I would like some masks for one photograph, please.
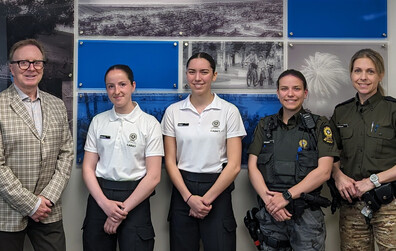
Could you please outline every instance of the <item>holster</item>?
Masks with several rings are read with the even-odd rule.
[[[320,208],[321,207],[327,208],[328,206],[332,205],[332,202],[328,199],[322,196],[319,195],[321,194],[313,194],[307,193],[309,194],[303,193],[302,193],[300,197],[301,198],[307,202],[311,209],[315,210]]]
[[[363,199],[367,206],[369,206],[372,210],[374,212],[378,211],[380,209],[381,205],[377,199],[376,198],[374,190],[370,190],[362,195],[362,199]]]
[[[310,207],[309,206],[308,203],[307,203],[302,199],[295,199],[289,203],[285,208],[293,215],[292,218],[295,219],[299,219],[302,215],[303,214],[305,209]]]
[[[335,184],[335,180],[332,178],[330,178],[327,182],[332,198],[331,205],[331,211],[333,215],[336,211],[338,207],[339,209],[341,205],[341,203],[343,199],[340,194]]]
[[[379,210],[381,206],[381,205],[388,204],[393,201],[394,197],[394,193],[393,184],[391,183],[387,183],[382,185],[381,186],[367,192],[362,195],[362,199],[365,201],[366,205],[370,207],[373,212],[375,212]]]
[[[374,190],[376,197],[381,205],[384,204],[388,204],[393,201],[394,195],[393,186],[392,188],[392,183],[387,183],[383,185],[382,185],[379,187],[374,189]]]
[[[260,230],[259,221],[256,216],[256,213],[259,212],[259,209],[255,207],[250,210],[248,210],[244,219],[245,226],[246,226],[252,239],[253,239],[255,245],[260,251],[261,245],[260,245],[262,241],[263,240],[261,231]]]

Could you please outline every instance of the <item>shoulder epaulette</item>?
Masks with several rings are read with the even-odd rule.
[[[396,98],[394,98],[390,96],[384,96],[384,98],[386,101],[395,102],[396,102]]]
[[[264,124],[263,127],[265,133],[268,139],[271,139],[272,137],[272,132],[277,126],[277,119],[276,114],[272,114],[274,115],[265,116],[267,117],[262,118]]]
[[[354,98],[355,97],[351,98],[337,105],[336,106],[336,107],[341,106],[352,102],[356,99]]]
[[[268,115],[260,118],[260,122],[257,124],[260,125],[261,123],[261,127],[264,128],[268,121],[271,116],[272,115]]]
[[[271,114],[273,115],[267,115],[263,117],[260,118],[260,120],[267,121],[270,119],[273,119],[275,117],[276,119],[276,114]]]

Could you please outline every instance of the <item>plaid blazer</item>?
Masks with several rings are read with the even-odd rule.
[[[42,195],[54,203],[51,214],[42,223],[50,223],[62,220],[60,197],[68,182],[70,176],[73,159],[73,144],[68,122],[66,109],[63,101],[43,91],[39,91],[41,102],[43,121],[42,135],[40,137],[31,118],[12,84],[9,88],[0,93],[0,231],[14,232],[24,230],[27,225],[28,215],[33,209],[38,200],[37,195]]]

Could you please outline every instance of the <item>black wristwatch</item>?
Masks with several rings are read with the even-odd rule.
[[[286,200],[290,202],[293,200],[292,197],[291,193],[287,190],[285,190],[282,194],[282,195],[284,198]]]

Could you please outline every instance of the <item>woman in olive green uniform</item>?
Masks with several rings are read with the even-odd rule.
[[[335,181],[336,186],[341,196],[345,200],[340,209],[340,226],[341,250],[374,250],[374,239],[380,250],[396,250],[396,202],[394,195],[396,188],[396,99],[383,96],[383,90],[381,86],[381,81],[384,76],[384,61],[379,53],[370,49],[363,49],[354,54],[350,63],[350,74],[353,85],[357,92],[355,97],[336,106],[331,121],[335,138],[338,146],[341,151],[341,161],[334,164],[332,175]]]

